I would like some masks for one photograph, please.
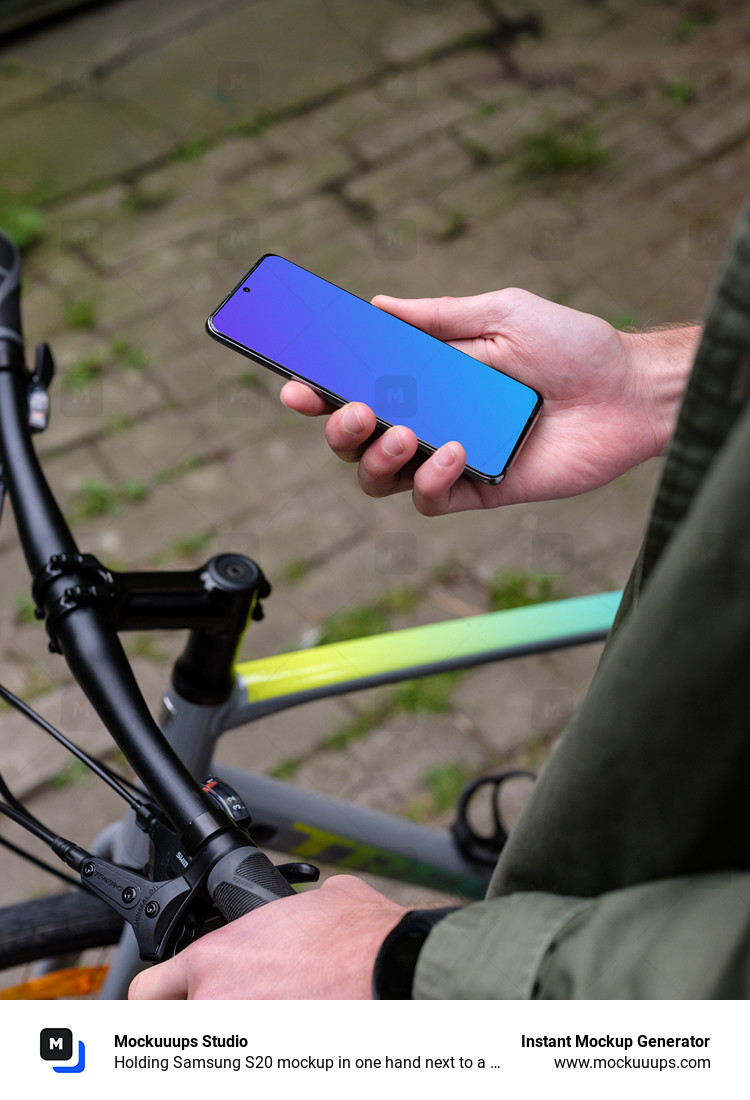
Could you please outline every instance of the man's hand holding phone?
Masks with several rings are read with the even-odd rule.
[[[334,408],[358,401],[372,409],[381,432],[400,423],[410,426],[421,454],[430,455],[452,439],[460,439],[466,455],[466,475],[494,486],[502,481],[538,418],[543,397],[532,387],[350,293],[278,255],[266,254],[255,264],[206,321],[207,332],[214,339],[288,379],[304,382]]]
[[[642,461],[662,453],[670,436],[699,335],[699,325],[644,333],[622,333],[600,318],[559,305],[518,289],[506,289],[465,298],[400,299],[379,295],[373,304],[543,393],[545,399],[540,418],[503,483],[494,486],[462,476],[465,457],[460,443],[446,443],[427,459],[417,452],[415,435],[406,427],[395,425],[376,437],[374,412],[359,402],[336,409],[299,381],[286,382],[280,397],[286,406],[308,416],[331,414],[325,430],[330,448],[346,462],[358,462],[360,487],[371,497],[411,490],[416,509],[426,516],[576,495],[602,486]]]

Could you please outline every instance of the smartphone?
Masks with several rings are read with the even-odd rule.
[[[534,390],[278,255],[263,255],[208,319],[206,326],[210,336],[283,376],[304,382],[334,404],[361,401],[373,410],[382,429],[396,424],[408,426],[417,436],[420,451],[429,455],[447,441],[460,441],[467,453],[466,474],[489,484],[501,483],[540,411],[543,398]]]

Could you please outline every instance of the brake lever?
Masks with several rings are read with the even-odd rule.
[[[133,928],[141,957],[147,961],[158,962],[173,955],[179,946],[185,946],[188,929],[192,940],[200,927],[201,918],[207,914],[212,904],[204,887],[211,865],[201,866],[200,857],[179,877],[160,881],[152,881],[135,871],[124,868],[104,858],[92,855],[74,844],[62,855],[66,863],[78,871],[83,886],[102,900]]]
[[[199,933],[204,922],[215,907],[209,892],[209,878],[225,862],[203,854],[194,859],[181,876],[155,882],[135,871],[124,868],[104,858],[92,855],[76,845],[64,841],[58,848],[58,853],[68,865],[78,871],[83,886],[102,900],[133,928],[141,957],[144,961],[160,962],[186,947]],[[275,869],[260,851],[249,843],[250,848],[241,850],[237,857],[247,861],[256,858],[268,864],[287,884],[315,882],[320,871],[309,863],[289,863]]]

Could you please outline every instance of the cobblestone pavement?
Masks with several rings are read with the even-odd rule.
[[[194,566],[214,552],[237,548],[257,558],[274,584],[266,621],[248,634],[246,654],[270,653],[313,640],[350,612],[364,629],[385,622],[395,627],[479,611],[535,593],[583,594],[622,585],[639,539],[657,468],[651,463],[602,490],[571,501],[433,520],[416,515],[407,496],[375,502],[359,492],[354,472],[328,453],[319,425],[282,409],[276,380],[205,338],[203,319],[262,252],[279,252],[363,296],[465,294],[515,284],[625,326],[699,317],[724,240],[745,195],[750,145],[748,30],[742,4],[549,1],[509,6],[474,0],[126,0],[99,5],[0,49],[0,222],[25,243],[25,323],[28,340],[49,339],[59,362],[52,426],[39,442],[46,469],[83,547],[115,567]],[[597,646],[479,670],[418,699],[410,713],[385,690],[317,704],[227,736],[223,758],[421,820],[446,821],[445,796],[475,772],[515,762],[537,766],[585,688],[597,659]],[[2,680],[87,744],[105,750],[107,740],[29,616],[28,581],[8,514],[0,535],[5,614],[0,629]],[[0,747],[6,777],[64,831],[85,800],[88,830],[110,809],[108,802],[40,736],[4,711]],[[157,633],[127,642],[145,693],[154,706],[180,640]],[[43,877],[1,857],[5,898],[42,889]]]

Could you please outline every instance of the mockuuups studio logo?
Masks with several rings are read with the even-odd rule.
[[[72,1031],[67,1028],[45,1028],[40,1031],[40,1055],[43,1060],[52,1062],[71,1063],[73,1058],[73,1050],[74,1044]],[[83,1072],[85,1065],[85,1050],[84,1043],[79,1040],[77,1046],[77,1060],[74,1064],[62,1065],[53,1065],[53,1070],[58,1073],[78,1073]]]

